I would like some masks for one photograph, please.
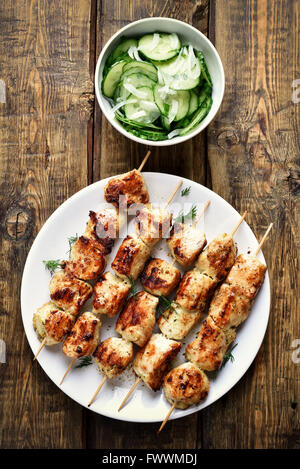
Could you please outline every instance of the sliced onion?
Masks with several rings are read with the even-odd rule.
[[[201,72],[200,64],[196,57],[195,58],[194,50],[192,46],[193,45],[189,45],[188,56],[188,76],[193,79],[198,78]]]
[[[168,117],[169,123],[173,122],[174,118],[175,119],[178,109],[178,105],[179,105],[178,101],[174,99],[175,100],[172,100],[171,106]]]
[[[175,50],[175,48],[178,43],[178,38],[177,34],[173,33],[170,36],[171,41],[170,45],[172,49],[173,47]]]
[[[147,93],[145,91],[141,91],[139,90],[133,85],[129,83],[124,83],[124,88],[130,92],[130,93],[139,98],[142,99],[147,97]]]
[[[126,104],[131,104],[132,102],[132,104],[137,102],[137,100],[133,99],[129,100],[124,100],[120,102],[111,108],[110,112],[114,115],[115,112]]]
[[[140,110],[135,113],[131,115],[131,120],[134,120],[138,118],[142,117],[146,115],[146,112],[144,110]]]
[[[157,72],[158,78],[158,83],[161,85],[165,84],[164,83],[163,75],[162,74],[158,68]]]
[[[127,52],[131,59],[142,62],[144,62],[139,55],[138,50],[139,49],[135,46],[131,46],[128,50]]]
[[[170,139],[179,135],[179,133],[184,129],[176,129],[172,131],[168,134],[168,139]]]
[[[158,92],[162,100],[164,100],[166,99],[168,95],[173,95],[177,92],[171,89],[170,89],[168,85],[165,85],[160,88],[158,88]]]
[[[148,48],[151,52],[157,45],[159,43],[160,37],[158,33],[154,33],[153,38],[151,43],[148,47]]]

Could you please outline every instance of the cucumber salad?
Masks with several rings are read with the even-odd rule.
[[[182,43],[177,34],[155,33],[145,35],[140,38],[126,38],[115,48],[106,61],[103,73],[102,92],[112,105],[111,111],[116,119],[120,121],[127,131],[140,138],[154,141],[171,139],[176,136],[184,136],[193,130],[207,115],[212,105],[212,81],[202,52],[194,49],[191,45]]]

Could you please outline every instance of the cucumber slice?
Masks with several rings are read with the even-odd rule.
[[[139,72],[145,74],[156,81],[157,81],[157,69],[153,64],[146,62],[135,61],[131,61],[125,65],[124,68],[123,72],[127,74],[128,74],[129,70],[133,69],[137,69],[133,72],[135,73]]]
[[[176,121],[183,119],[187,114],[189,110],[190,96],[190,92],[185,90],[173,91],[175,90],[169,90],[173,93],[168,93],[164,91],[167,87],[157,84],[156,84],[154,88],[154,96],[155,102],[159,109],[161,114],[167,118],[169,122]]]
[[[198,97],[195,91],[193,90],[191,90],[190,93],[190,98],[189,107],[188,111],[187,116],[189,116],[195,112],[197,110],[198,106]]]
[[[124,125],[124,127],[127,131],[140,138],[155,141],[163,140],[167,140],[168,138],[167,134],[164,132],[159,132],[144,130],[138,130],[133,128],[129,126]]]
[[[211,96],[208,96],[199,109],[195,113],[193,117],[188,126],[183,129],[182,130],[178,135],[183,136],[187,134],[203,120],[206,116],[210,110],[212,105],[212,100]]]
[[[122,75],[121,80],[117,88],[117,91],[119,88],[119,93],[115,93],[114,97],[115,101],[118,97],[125,101],[132,92],[131,87],[138,88],[144,86],[151,88],[155,85],[155,81],[148,77],[144,74],[140,73],[133,73],[128,75]],[[115,97],[116,94],[116,99]]]
[[[161,115],[161,117],[160,117],[163,128],[169,132],[171,128],[170,122],[169,121],[165,116]]]
[[[212,92],[212,88],[205,82],[204,86],[202,88],[199,93],[198,100],[198,106],[200,107],[205,100],[208,96],[211,96]]]
[[[172,60],[167,63],[161,63],[157,64],[158,69],[162,76],[165,84],[171,88],[175,90],[189,90],[195,88],[200,83],[201,68],[198,60],[195,61],[195,56],[192,63],[191,59],[190,54],[193,54],[185,46],[176,58]]]
[[[147,130],[151,129],[159,131],[163,130],[162,129],[162,128],[156,125],[150,123],[146,124],[139,122],[133,121],[125,117],[118,111],[116,111],[115,116],[115,118],[122,122],[126,124],[134,127],[138,129],[143,129]]]
[[[111,98],[113,97],[115,91],[121,76],[123,72],[123,68],[126,63],[127,63],[126,60],[122,60],[119,62],[117,62],[109,68],[107,73],[103,79],[102,82],[102,91],[105,96]]]
[[[150,88],[154,86],[156,82],[143,73],[133,73],[124,77],[124,79],[122,82],[124,87],[125,84],[129,84],[137,88],[139,87],[146,86]]]
[[[137,48],[137,40],[133,38],[126,38],[117,46],[109,56],[106,63],[109,66],[113,64],[120,56],[126,53],[131,46],[136,46]]]
[[[144,69],[140,67],[133,67],[124,72],[122,78],[129,76],[133,74],[142,73],[149,77],[149,78],[155,82],[157,82],[157,74],[154,74],[154,73]]]
[[[203,76],[208,84],[209,84],[211,88],[213,85],[206,63],[203,53],[200,51],[196,51],[196,54],[200,62],[201,70]]]
[[[181,46],[180,40],[176,34],[155,33],[153,34],[148,34],[144,36],[140,39],[138,43],[138,47],[139,51],[143,54],[145,58],[156,61],[160,62],[167,61],[177,56],[180,50]]]
[[[155,103],[152,89],[148,87],[141,87],[137,89],[138,96],[132,94],[128,97],[128,101],[135,100],[135,103],[132,102],[125,105],[124,108],[126,118],[137,122],[141,122],[146,124],[154,122],[160,115],[159,109],[157,107]]]

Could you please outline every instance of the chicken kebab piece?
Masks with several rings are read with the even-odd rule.
[[[111,317],[115,316],[125,303],[128,294],[146,262],[154,245],[160,240],[165,230],[170,229],[172,216],[166,209],[183,182],[180,181],[163,208],[156,208],[149,204],[139,210],[136,221],[137,234],[129,236],[123,241],[112,264],[113,273],[107,272],[95,286],[95,292],[93,313],[98,314],[106,314]],[[119,317],[116,324],[116,331],[122,336],[122,340],[109,342],[109,350],[114,349],[113,362],[130,363],[132,356],[128,351],[129,343],[133,343],[142,348],[149,339],[154,329],[156,317],[156,309],[160,298],[145,291],[141,291],[132,295]],[[91,405],[106,380],[114,377],[118,367],[114,367],[114,375],[109,372],[110,368],[107,364],[107,354],[102,352],[102,343],[95,353],[94,357],[100,371],[105,375],[89,404]],[[123,344],[118,354],[115,349],[117,343]],[[107,342],[103,341],[103,347],[107,348]],[[118,374],[122,372],[124,368],[122,367]]]
[[[149,196],[146,184],[143,176],[141,172],[149,157],[151,152],[149,150],[139,168],[110,179],[109,180],[104,189],[105,200],[109,203],[113,204],[117,209],[122,208],[128,209],[132,204],[145,204],[149,202]]]
[[[256,257],[271,229],[273,224],[270,224],[253,256],[242,254],[238,256],[225,281],[214,295],[210,306],[208,318],[203,324],[197,338],[188,345],[186,351],[186,357],[189,361],[171,370],[164,378],[163,387],[165,397],[172,405],[158,432],[161,431],[175,407],[180,409],[184,409],[200,402],[207,396],[209,389],[209,381],[203,370],[210,371],[219,369],[222,364],[227,347],[235,339],[237,327],[248,317],[255,298],[264,281],[266,266],[262,263]]]
[[[150,204],[146,205],[138,211],[136,222],[136,227],[137,233],[130,234],[123,240],[111,265],[113,272],[106,272],[95,285],[94,289],[93,312],[96,314],[105,314],[111,317],[115,317],[122,308],[131,289],[132,283],[138,278],[150,256],[151,250],[154,246],[170,228],[172,220],[172,214],[168,212],[167,206],[171,201],[182,184],[180,180],[164,207],[157,208]]]
[[[236,251],[232,236],[236,231],[245,217],[247,212],[245,212],[238,222],[230,236],[224,235],[212,242],[204,252],[200,254],[197,261],[200,271],[196,269],[186,273],[181,282],[175,298],[175,301],[171,303],[171,307],[165,311],[158,321],[158,325],[164,335],[169,339],[182,339],[200,319],[205,307],[205,303],[211,295],[208,287],[213,283],[215,285],[224,278],[234,262]],[[142,378],[138,377],[122,404],[121,408]],[[187,280],[190,272],[196,273],[193,278],[197,280],[193,282]],[[212,274],[215,278],[215,281],[212,280]],[[202,259],[200,266],[199,259]],[[182,307],[180,302],[183,303]]]
[[[184,274],[170,308],[165,311],[160,317],[158,321],[158,325],[161,331],[166,337],[181,341],[199,321],[203,318],[207,304],[219,283],[223,281],[234,262],[236,255],[236,248],[234,243],[233,236],[244,219],[247,213],[245,212],[235,227],[230,235],[226,233],[216,237],[199,256],[197,260],[194,268]]]
[[[63,341],[67,333],[70,332],[80,308],[92,294],[92,287],[82,280],[93,280],[103,273],[106,265],[105,256],[111,252],[115,239],[119,235],[122,219],[117,208],[111,207],[98,212],[90,211],[89,218],[85,231],[75,242],[71,248],[69,260],[62,261],[61,266],[63,270],[54,275],[50,283],[50,294],[52,301],[47,303],[37,310],[33,317],[33,324],[41,344],[34,358],[35,359],[45,345],[53,345]],[[149,151],[139,169],[140,172],[150,155]],[[128,189],[130,197],[133,187],[129,184]],[[125,283],[126,297],[130,289],[130,283],[128,289]],[[126,195],[126,184],[123,188],[123,194]],[[107,273],[108,281],[113,279]],[[114,304],[114,297],[110,305]]]
[[[94,355],[94,358],[99,369],[105,376],[101,382],[88,405],[91,405],[107,379],[111,379],[117,375],[121,374],[131,361],[133,357],[133,343],[141,347],[145,346],[152,334],[155,324],[156,310],[159,300],[158,298],[144,291],[141,291],[130,298],[124,309],[121,313],[117,321],[115,330],[123,337],[119,338],[112,337],[103,342],[97,349]]]
[[[72,359],[60,383],[62,383],[73,365],[76,359],[86,356],[89,356],[93,354],[100,340],[101,321],[91,312],[84,312],[77,320],[63,344],[62,350],[64,354]]]
[[[144,347],[137,352],[133,362],[133,369],[138,378],[135,382],[134,385],[126,395],[118,410],[120,411],[140,381],[143,381],[147,387],[154,391],[159,390],[162,384],[163,378],[166,372],[170,369],[171,363],[179,352],[181,348],[181,344],[173,340],[167,338],[159,333],[157,333],[152,335],[150,339]]]
[[[34,358],[34,361],[44,346],[54,345],[63,341],[67,334],[72,328],[81,308],[88,299],[92,296],[93,289],[88,283],[74,277],[66,272],[62,270],[53,275],[49,285],[51,301],[41,306],[33,316],[33,325],[41,344]]]
[[[176,260],[174,259],[172,263],[166,261],[158,258],[153,258],[147,263],[141,275],[141,282],[145,290],[154,295],[161,297],[165,297],[171,294],[179,284],[181,277],[180,271],[174,265]],[[185,249],[185,256],[186,260],[189,260],[189,264],[192,264],[206,244],[206,238],[203,232],[197,230],[196,225],[202,215],[209,205],[210,201],[207,201],[197,219],[192,227],[186,226],[186,230],[182,229],[181,232],[183,244],[188,245],[189,243],[188,239],[192,230],[198,233],[196,236],[203,238],[203,243],[201,243],[201,250],[199,244],[190,245],[189,249]],[[174,229],[174,224],[172,229]]]

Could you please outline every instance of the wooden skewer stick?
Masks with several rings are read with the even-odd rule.
[[[207,200],[202,209],[199,213],[194,223],[193,222],[193,227],[195,228],[198,222],[210,204],[210,200]]]
[[[164,427],[173,411],[174,411],[175,407],[175,402],[174,402],[166,416],[159,429],[157,432],[158,435]]]
[[[260,250],[266,239],[271,229],[272,229],[273,223],[271,223],[266,231],[259,244],[254,254],[256,256]],[[163,428],[167,422],[175,407],[175,402],[171,407],[169,411],[161,425],[157,433],[160,433]],[[247,213],[247,211],[246,210],[241,218],[241,219],[234,229],[231,235],[233,235],[234,234],[246,215]]]
[[[210,200],[207,200],[202,209],[198,215],[194,223],[193,224],[193,228],[195,228],[201,217],[206,210],[210,204]],[[172,268],[175,265],[176,261],[176,260],[174,257],[170,265],[171,265]]]
[[[139,172],[141,172],[147,161],[150,156],[151,152],[150,150],[149,150],[143,160],[138,169]]]
[[[141,380],[141,378],[137,378],[135,382],[125,397],[120,406],[118,410],[119,411],[121,410],[127,401],[131,394],[132,394],[136,387],[139,383]]]
[[[35,361],[40,352],[45,345],[46,342],[46,338],[44,338],[40,345],[39,349],[38,350],[33,359],[33,361]]]
[[[236,225],[231,233],[231,238],[234,235],[241,224],[248,213],[248,211],[246,210],[241,217],[239,221]]]
[[[180,180],[173,192],[171,194],[165,205],[165,208],[170,204],[178,190],[182,185],[183,181],[181,180]]]
[[[262,247],[269,233],[273,226],[273,223],[271,223],[267,229],[258,246],[254,254],[256,257],[258,253]]]
[[[120,411],[134,390],[135,388],[141,380],[138,378],[131,389],[130,390],[121,404],[118,410]],[[98,387],[88,405],[88,407],[91,405],[100,391],[107,379],[107,377],[104,377],[104,378]],[[181,180],[177,185],[175,189],[170,196],[166,204],[167,207],[171,201],[174,197],[176,193],[181,186],[183,181]],[[146,160],[149,156],[151,152],[148,152],[142,164],[139,169],[141,171],[141,167]]]
[[[70,363],[60,383],[60,385],[62,384],[65,378],[69,372],[73,365],[76,360],[75,356]]]
[[[102,380],[93,396],[92,397],[88,405],[89,408],[97,396],[101,389],[104,384],[108,378],[106,377],[108,376],[104,376],[103,380]]]

